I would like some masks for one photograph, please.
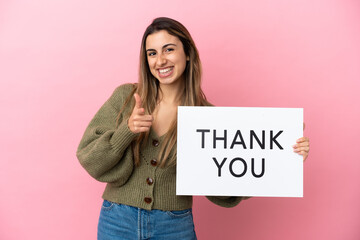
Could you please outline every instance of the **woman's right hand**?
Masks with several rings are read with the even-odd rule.
[[[128,126],[130,130],[134,133],[146,132],[149,131],[153,121],[153,119],[152,115],[145,115],[145,109],[141,107],[142,103],[141,99],[138,93],[135,93],[134,96],[136,102],[134,108],[130,117],[128,121]]]

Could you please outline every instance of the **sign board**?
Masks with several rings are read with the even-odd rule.
[[[294,152],[292,147],[298,138],[303,137],[303,108],[251,108],[229,107],[189,107],[179,106],[178,111],[177,164],[177,182],[176,191],[177,195],[235,196],[303,197],[303,163],[302,156]]]

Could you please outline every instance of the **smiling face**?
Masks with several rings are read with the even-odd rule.
[[[149,67],[152,74],[155,78],[159,80],[160,85],[165,84],[169,85],[174,84],[179,84],[183,79],[183,74],[186,67],[186,62],[188,59],[184,51],[182,42],[180,41],[178,37],[171,35],[165,30],[160,31],[156,32],[149,35],[146,40],[146,54]]]

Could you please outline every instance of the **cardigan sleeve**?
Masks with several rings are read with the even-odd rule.
[[[223,207],[229,208],[234,207],[240,203],[243,200],[249,199],[251,197],[237,197],[219,196],[206,196],[206,198],[215,204],[220,206]]]
[[[80,163],[90,175],[99,181],[104,182],[114,183],[118,185],[123,185],[129,178],[133,170],[134,166],[131,147],[130,146],[131,143],[137,135],[131,132],[127,124],[127,120],[120,116],[119,120],[120,124],[117,126],[116,121],[120,108],[130,93],[132,88],[130,84],[126,84],[119,87],[114,91],[112,95],[103,105],[98,111],[88,125],[78,147],[76,154]]]

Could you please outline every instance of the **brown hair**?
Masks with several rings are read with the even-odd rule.
[[[201,77],[202,73],[201,64],[198,51],[192,38],[189,32],[182,24],[175,20],[165,17],[161,17],[153,20],[153,21],[146,29],[142,39],[140,53],[139,80],[136,88],[125,103],[128,104],[130,99],[135,91],[139,94],[142,100],[144,109],[146,114],[150,114],[154,111],[159,93],[159,82],[152,74],[149,68],[146,52],[146,39],[151,34],[165,29],[169,34],[177,37],[182,43],[185,54],[189,59],[186,64],[184,72],[184,80],[185,82],[183,91],[181,95],[180,105],[185,106],[206,106],[210,105],[207,101],[205,96],[201,88]],[[159,160],[160,158],[160,166],[163,167],[168,163],[175,163],[176,157],[177,122],[177,120],[175,119],[165,136],[161,146]],[[135,139],[132,145],[133,149],[135,163],[138,167],[140,163],[140,146],[143,141],[144,143],[150,133],[146,132],[143,132]],[[132,101],[132,105],[134,106],[134,101]]]

